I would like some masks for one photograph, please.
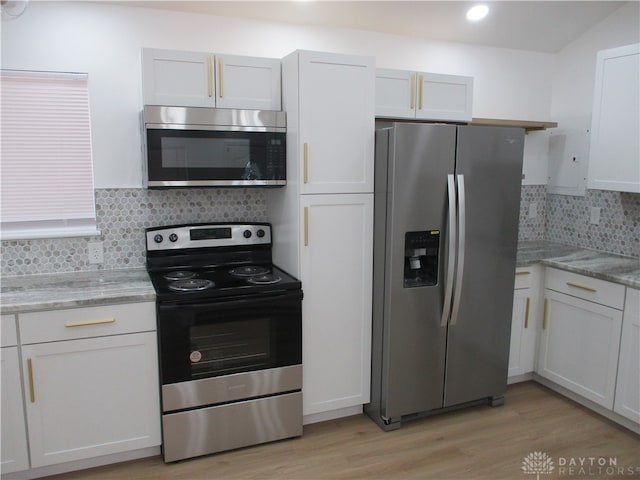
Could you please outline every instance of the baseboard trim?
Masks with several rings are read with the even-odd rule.
[[[522,382],[533,380],[533,372],[529,372],[524,374],[511,376],[507,378],[507,384],[509,385]]]
[[[535,373],[533,375],[534,381],[564,396],[606,418],[611,421],[624,427],[635,433],[640,435],[640,424],[638,424],[629,419],[614,412],[565,388]]]
[[[305,425],[327,421],[349,416],[358,415],[363,413],[363,409],[362,405],[358,405],[349,407],[313,414],[303,416],[303,425]]]
[[[28,480],[81,470],[84,470],[101,466],[149,457],[161,455],[161,446],[156,446],[125,452],[113,454],[82,460],[35,468],[18,472],[4,474],[0,477],[4,480]]]

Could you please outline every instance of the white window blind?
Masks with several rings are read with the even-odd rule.
[[[96,235],[96,229],[88,87],[88,76],[84,74],[15,71],[1,70],[0,75],[1,130],[0,165],[0,236],[5,239]]]

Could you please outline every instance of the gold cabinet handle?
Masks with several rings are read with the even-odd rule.
[[[592,287],[572,282],[566,282],[566,285],[572,287],[584,290],[591,292],[597,292],[597,289],[596,289]]]
[[[424,75],[420,75],[419,78],[419,109],[422,110],[423,108],[423,89],[424,79]]]
[[[207,72],[208,92],[208,96],[211,97],[213,96],[213,71],[212,58],[209,54],[209,56],[207,56]]]
[[[413,109],[415,108],[415,88],[416,74],[412,72],[410,79],[410,108]]]
[[[224,86],[224,80],[223,71],[224,65],[222,57],[218,57],[218,75],[219,83],[218,94],[219,98],[223,98]]]
[[[115,318],[106,318],[104,319],[100,319],[84,321],[76,322],[67,322],[63,325],[68,328],[73,327],[77,327],[94,325],[111,323],[115,323]]]
[[[308,240],[309,240],[308,236],[309,230],[308,232],[309,222],[308,207],[304,207],[304,246],[308,246]]]
[[[515,275],[528,275],[532,272],[528,271],[520,271],[515,273],[517,274]]]
[[[305,142],[303,145],[303,180],[304,184],[308,184],[308,143]]]
[[[304,207],[304,246],[307,247],[309,246],[309,207]]]
[[[529,318],[530,302],[530,298],[528,297],[526,298],[525,313],[525,317],[524,328],[526,329],[528,328]]]
[[[31,403],[35,403],[35,393],[34,384],[33,371],[32,360],[31,358],[27,358],[28,381],[29,385],[30,401]]]
[[[546,330],[548,321],[548,300],[546,297],[544,300],[543,319],[543,330]]]

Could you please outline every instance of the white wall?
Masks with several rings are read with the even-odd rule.
[[[565,117],[587,116],[590,118],[592,110],[596,60],[597,51],[640,42],[640,3],[636,1],[627,3],[560,51],[555,58],[551,115],[555,119],[561,119]]]
[[[203,51],[281,58],[295,49],[304,49],[375,56],[379,67],[411,69],[473,76],[475,80],[474,95],[474,116],[528,120],[548,120],[550,114],[553,55],[451,43],[431,42],[414,38],[343,29],[304,27],[113,5],[76,2],[31,2],[22,18],[2,23],[2,68],[88,72],[90,80],[95,188],[141,187],[139,112],[142,107],[140,53],[142,47]]]

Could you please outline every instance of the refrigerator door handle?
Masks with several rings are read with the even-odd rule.
[[[441,328],[447,325],[451,311],[455,265],[457,237],[456,204],[456,191],[454,174],[447,175],[448,197],[448,257],[446,279],[445,291],[443,303],[443,311],[441,319]]]
[[[457,266],[456,277],[454,286],[453,303],[453,308],[450,325],[455,325],[457,321],[461,298],[461,293],[464,269],[465,253],[465,235],[466,215],[465,192],[464,175],[461,174],[457,176],[458,212],[458,247]]]

